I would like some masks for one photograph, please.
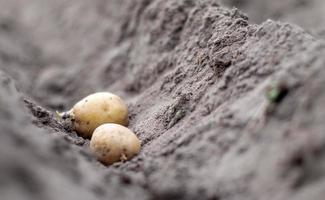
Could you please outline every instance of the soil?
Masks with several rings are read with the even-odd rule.
[[[150,199],[265,200],[322,200],[325,194],[325,56],[325,28],[323,10],[325,3],[321,0],[285,0],[279,1],[253,0],[220,2],[216,0],[97,0],[91,1],[56,0],[10,1],[0,0],[0,128],[0,192],[2,200],[23,199],[43,200],[48,199]],[[66,111],[86,95],[98,91],[110,91],[124,98],[129,108],[129,128],[135,132],[142,142],[141,153],[132,160],[105,166],[96,161],[89,149],[89,140],[79,137],[69,124],[58,119],[54,111]]]

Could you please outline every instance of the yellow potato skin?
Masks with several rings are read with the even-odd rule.
[[[99,161],[106,165],[113,164],[115,162],[129,160],[140,152],[141,144],[140,140],[138,138],[132,131],[125,127],[117,124],[105,124],[98,127],[94,132],[90,142],[90,149],[95,155]]]
[[[72,108],[71,112],[73,116],[75,121],[74,126],[77,133],[83,137],[87,138],[91,138],[93,131],[99,126],[106,123],[113,123],[120,124],[124,126],[128,126],[128,111],[127,106],[120,97],[111,93],[105,92],[100,92],[102,93],[97,93],[90,95],[86,97],[80,101]]]

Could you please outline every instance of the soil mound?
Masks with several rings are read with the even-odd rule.
[[[1,199],[88,199],[223,199],[232,200],[273,199],[286,200],[323,199],[325,188],[325,103],[325,45],[321,35],[313,35],[296,25],[268,20],[258,25],[250,23],[247,16],[237,8],[229,9],[212,0],[137,0],[131,1],[111,0],[81,1],[65,0],[36,0],[29,2],[0,0],[0,8],[4,11],[0,16],[0,82],[0,125],[2,132],[0,136],[0,187]],[[128,104],[130,112],[130,127],[142,141],[142,152],[130,161],[106,167],[97,162],[89,151],[89,141],[80,138],[69,126],[59,123],[53,111],[69,109],[77,100],[95,91],[110,91],[123,97]]]

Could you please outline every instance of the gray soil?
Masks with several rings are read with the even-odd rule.
[[[242,0],[231,0],[220,3],[216,0],[55,0],[34,0],[30,1],[10,0],[0,0],[0,128],[0,200],[113,199],[153,199],[259,200],[323,200],[325,193],[325,91],[325,21],[323,13],[325,3],[321,0]],[[142,141],[142,151],[134,159],[107,167],[96,161],[89,149],[89,141],[78,136],[69,125],[58,120],[54,110],[66,111],[83,97],[97,91],[110,91],[123,97],[129,105],[130,127]]]

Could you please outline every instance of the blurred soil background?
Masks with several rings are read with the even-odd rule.
[[[325,193],[325,14],[325,1],[317,0],[191,0],[36,0],[27,1],[14,0],[0,0],[0,177],[0,200],[111,199],[148,199],[265,200],[323,200]],[[118,94],[126,100],[130,111],[130,127],[142,141],[142,152],[132,160],[107,167],[96,161],[89,149],[89,141],[82,138],[59,121],[53,113],[70,109],[76,101],[89,94],[98,91],[108,91]]]

